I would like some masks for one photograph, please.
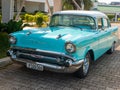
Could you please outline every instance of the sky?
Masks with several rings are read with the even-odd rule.
[[[116,2],[120,2],[120,0],[98,0],[99,2],[103,2],[108,3],[118,1]]]

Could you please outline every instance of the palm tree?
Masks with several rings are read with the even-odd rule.
[[[85,5],[84,9],[87,10],[91,10],[89,9],[93,6],[93,2],[90,0],[83,0],[84,2],[84,7]]]
[[[72,1],[74,0],[63,0],[63,8],[61,9],[66,10],[72,10],[70,9],[75,10],[77,9],[77,8],[74,2]],[[82,8],[82,4],[84,4],[84,9],[86,10],[90,10],[90,9],[93,5],[92,1],[90,0],[75,0],[80,7]],[[83,2],[82,3],[82,1],[83,1]]]
[[[73,10],[74,9],[72,0],[63,0],[62,5],[62,9],[65,10]]]

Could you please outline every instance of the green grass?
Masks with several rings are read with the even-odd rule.
[[[2,58],[6,57],[6,53],[9,48],[9,47],[8,34],[3,32],[0,32],[0,58]]]

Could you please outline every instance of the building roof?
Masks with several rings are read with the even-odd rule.
[[[110,5],[120,5],[120,2],[111,2]]]
[[[36,2],[45,2],[45,0],[27,0],[25,1]]]
[[[107,5],[98,5],[98,10],[102,12],[109,13],[119,13],[120,11],[120,6]]]
[[[25,1],[34,2],[41,2],[45,3],[47,1],[45,0],[27,0]],[[51,7],[52,5],[53,7],[53,0],[48,0],[48,1]]]
[[[53,13],[56,14],[66,14],[77,15],[81,15],[90,16],[95,18],[102,17],[108,18],[104,13],[97,11],[85,11],[73,10],[69,10],[67,11],[60,11]]]

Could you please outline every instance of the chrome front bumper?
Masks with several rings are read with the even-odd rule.
[[[55,72],[68,73],[72,73],[78,70],[82,65],[84,61],[85,60],[81,60],[77,61],[71,57],[67,55],[55,52],[45,51],[41,50],[37,50],[37,53],[47,54],[51,56],[55,55],[59,57],[61,56],[61,57],[66,59],[71,61],[66,61],[66,64],[64,65],[58,65],[56,64],[43,62],[32,60],[21,58],[19,58],[15,51],[19,50],[23,51],[25,51],[23,50],[28,51],[27,53],[30,51],[30,52],[34,52],[35,51],[30,49],[16,48],[10,48],[12,49],[7,51],[9,57],[10,56],[12,60],[23,63],[28,64],[26,63],[30,63],[40,65],[44,67],[44,70],[54,71]],[[40,57],[45,57],[42,59],[48,59],[46,58],[50,59],[49,58],[52,60],[56,60],[57,62],[57,59],[53,57],[51,58],[52,57],[48,57],[40,55]],[[20,54],[24,54],[26,53],[20,53],[19,51],[19,56]],[[31,55],[32,54],[25,54],[27,55]],[[37,56],[39,56],[38,54]]]

